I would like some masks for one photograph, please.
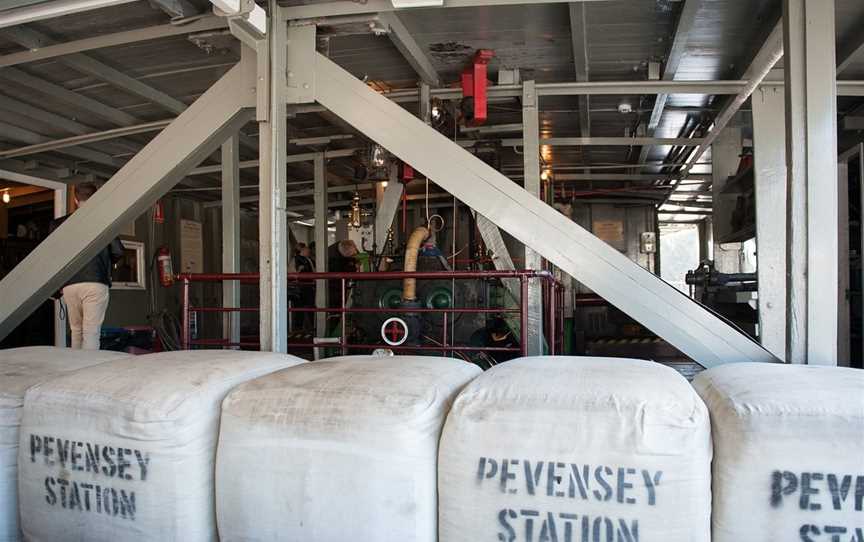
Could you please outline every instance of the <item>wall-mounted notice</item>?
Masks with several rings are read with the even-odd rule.
[[[595,236],[608,243],[618,243],[624,241],[624,225],[623,221],[615,220],[595,220],[592,224],[592,231]]]
[[[200,222],[189,220],[180,220],[181,272],[188,273],[203,273],[203,246],[202,225]]]

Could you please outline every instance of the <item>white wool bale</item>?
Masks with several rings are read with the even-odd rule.
[[[647,361],[609,358],[561,357],[522,358],[497,365],[469,384],[457,397],[445,423],[439,455],[439,541],[568,542],[708,541],[710,537],[710,477],[711,447],[708,411],[686,380],[673,369]]]
[[[864,371],[846,368],[776,364],[741,363],[721,366],[701,373],[692,383],[709,408],[715,449],[713,469],[714,509],[712,523],[714,542],[749,541],[864,542]]]
[[[221,540],[279,540],[311,542],[340,542],[346,540],[385,542],[436,542],[436,469],[438,442],[447,411],[458,390],[481,371],[476,366],[449,358],[414,356],[379,357],[353,356],[314,362],[275,373],[237,387],[224,401],[217,467],[217,513]]]
[[[201,350],[153,354],[86,369],[33,387],[26,393],[19,450],[21,523],[24,536],[29,540],[49,541],[60,540],[114,541],[148,540],[207,541],[216,539],[213,480],[221,401],[234,385],[301,362],[299,358],[273,353]]]
[[[26,389],[64,373],[108,361],[127,358],[127,354],[109,351],[85,351],[45,346],[0,350],[0,542],[19,540],[17,484],[17,469],[19,434],[22,407]]]

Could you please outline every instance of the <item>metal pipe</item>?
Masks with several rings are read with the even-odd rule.
[[[476,352],[480,351],[491,352],[520,352],[520,347],[481,347],[448,345],[450,346],[431,345],[411,346],[402,345],[398,346],[389,346],[388,349],[395,351],[405,350],[406,351],[437,351],[442,352],[446,351],[469,352]],[[379,349],[384,346],[380,344],[352,344],[351,347],[355,349]],[[294,347],[306,347],[310,348],[317,347],[321,347],[321,344],[315,343],[295,343],[289,342],[289,346]]]
[[[322,272],[300,273],[287,273],[286,276],[289,281],[299,281],[323,279],[338,279],[342,278],[358,280],[400,280],[405,278],[430,279],[452,278],[461,279],[468,279],[538,277],[552,280],[552,275],[547,271],[523,270],[491,270],[487,271],[420,271],[410,272],[398,271],[376,272]],[[177,276],[179,281],[187,278],[193,282],[217,282],[225,280],[239,280],[243,282],[257,282],[259,278],[259,273],[238,273],[234,274],[212,273],[182,273]]]
[[[409,273],[416,271],[419,249],[423,241],[429,237],[430,233],[429,229],[421,225],[415,229],[409,237],[405,251],[404,272]],[[416,278],[406,278],[403,281],[403,288],[402,297],[403,301],[416,301]]]

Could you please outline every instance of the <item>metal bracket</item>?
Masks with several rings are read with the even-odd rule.
[[[285,96],[287,103],[311,103],[315,101],[316,91],[315,87],[316,41],[316,27],[313,23],[304,25],[290,25],[288,28]]]

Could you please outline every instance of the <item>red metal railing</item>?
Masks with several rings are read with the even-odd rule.
[[[329,313],[345,315],[355,313],[407,314],[428,313],[442,314],[443,333],[439,344],[400,345],[349,343],[346,317],[341,318],[341,332],[338,342],[290,342],[288,346],[306,348],[340,348],[344,355],[350,349],[365,349],[388,348],[395,351],[440,351],[445,353],[460,352],[517,352],[526,356],[528,319],[528,285],[530,279],[541,280],[544,307],[543,320],[550,354],[560,352],[563,345],[563,313],[564,287],[547,271],[518,270],[514,271],[455,271],[433,272],[299,273],[288,273],[287,281],[311,287],[311,280],[339,280],[341,284],[341,305],[337,307],[318,308],[314,307],[288,307],[288,313]],[[347,281],[401,280],[406,278],[425,279],[515,279],[520,281],[520,305],[518,309],[461,307],[443,308],[404,308],[348,307]],[[473,314],[520,314],[520,347],[462,346],[448,343],[448,326],[453,315],[462,313]],[[196,313],[231,313],[260,312],[258,307],[190,307],[190,284],[198,282],[238,281],[242,283],[256,284],[260,281],[258,273],[238,273],[234,274],[179,274],[178,279],[183,286],[182,341],[185,350],[194,346],[261,347],[257,341],[232,342],[228,339],[192,339],[191,334],[191,314]]]

